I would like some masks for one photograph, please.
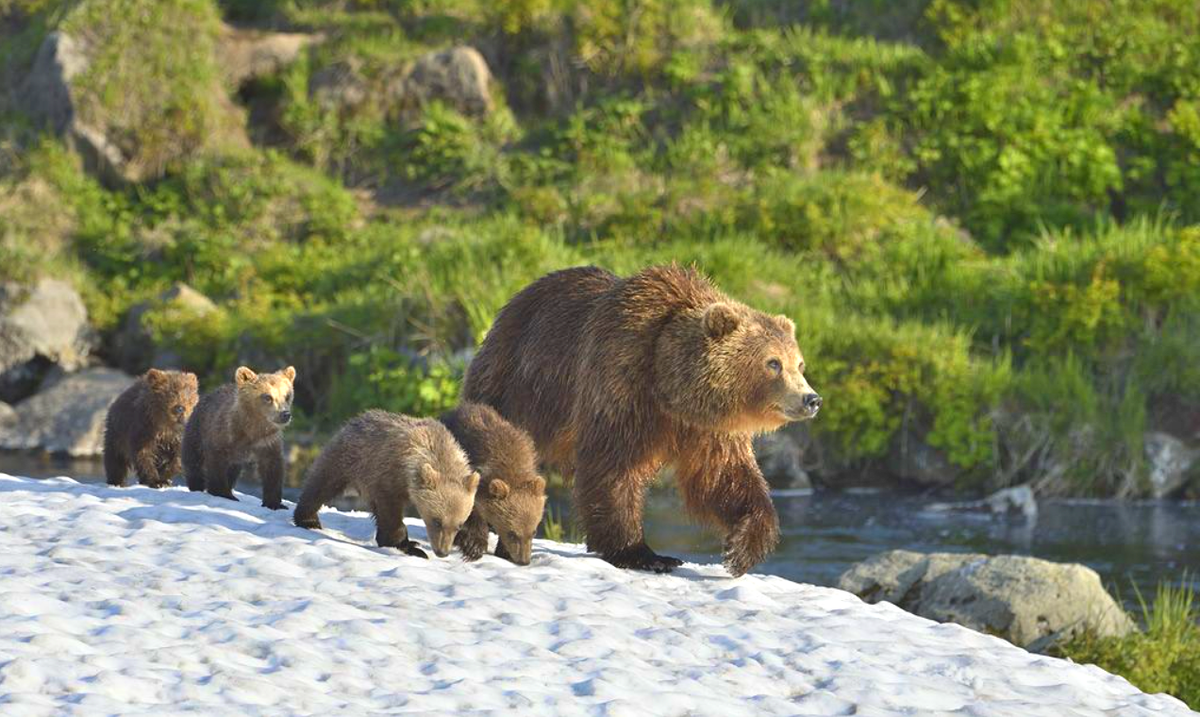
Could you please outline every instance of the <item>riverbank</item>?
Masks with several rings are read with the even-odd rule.
[[[1180,701],[1141,693],[1124,680],[1094,668],[1025,652],[995,638],[913,617],[889,605],[868,606],[846,593],[756,574],[732,580],[717,566],[689,565],[672,576],[619,571],[569,545],[537,540],[532,566],[520,569],[491,557],[465,568],[458,559],[422,561],[370,546],[373,528],[366,514],[330,513],[323,532],[304,531],[250,499],[233,503],[177,489],[114,489],[61,479],[37,480],[0,475],[0,568],[17,609],[0,618],[0,691],[8,707],[73,715],[98,711],[148,712],[187,703],[201,709],[305,712],[406,709],[445,713],[474,709],[519,710],[526,714],[673,712],[723,714],[750,709],[761,714],[968,711],[978,714],[1190,714]]]

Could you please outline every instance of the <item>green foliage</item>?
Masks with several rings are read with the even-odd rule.
[[[424,368],[420,363],[397,352],[380,346],[372,346],[350,356],[345,373],[339,376],[331,389],[331,411],[333,415],[348,418],[365,407],[374,407],[405,414],[422,416],[437,415],[453,407],[458,401],[463,366],[436,362]]]
[[[585,537],[582,530],[570,516],[568,510],[561,508],[556,508],[552,503],[548,502],[541,526],[541,537],[551,541],[570,543],[582,543]]]
[[[1159,584],[1153,605],[1148,605],[1139,592],[1144,630],[1122,637],[1100,637],[1093,634],[1084,634],[1059,647],[1058,653],[1080,663],[1094,664],[1110,672],[1123,676],[1140,689],[1149,693],[1165,692],[1179,698],[1192,708],[1200,708],[1200,615],[1193,588],[1188,584],[1186,574],[1183,583],[1177,586],[1166,583]]]

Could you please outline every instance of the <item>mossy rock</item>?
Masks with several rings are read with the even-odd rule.
[[[162,175],[170,164],[203,150],[245,143],[242,119],[223,86],[216,55],[220,23],[215,6],[206,0],[85,0],[69,10],[42,42],[23,90],[24,110],[66,137],[94,171],[111,180],[140,181]]]

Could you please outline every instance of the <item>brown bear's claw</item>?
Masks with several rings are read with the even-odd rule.
[[[398,548],[408,555],[425,559],[428,559],[428,555],[424,550],[419,547],[415,541],[407,540],[399,544]]]
[[[618,568],[651,571],[657,573],[669,573],[675,568],[683,565],[683,561],[673,557],[657,554],[645,544],[640,544],[607,556],[603,556],[606,561]]]

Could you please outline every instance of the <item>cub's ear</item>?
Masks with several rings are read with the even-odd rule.
[[[194,389],[198,389],[198,378],[195,373],[185,372],[183,375],[184,382],[187,387]]]
[[[494,499],[502,499],[508,496],[510,491],[508,484],[500,479],[495,479],[489,484],[488,488],[489,496]]]
[[[434,468],[428,463],[424,463],[421,467],[420,472],[420,481],[419,485],[423,488],[430,489],[434,487],[438,479],[438,474]]]
[[[706,332],[710,338],[721,338],[731,333],[737,328],[739,321],[738,317],[733,307],[726,303],[719,302],[711,305],[706,308],[703,315],[703,321]]]
[[[235,370],[235,381],[238,385],[242,385],[254,382],[258,377],[254,371],[247,367],[241,366]]]
[[[540,476],[536,476],[532,482],[531,480],[531,485],[537,494],[544,494],[546,486],[546,481]]]
[[[164,386],[168,383],[169,379],[168,375],[164,372],[155,368],[151,368],[146,372],[145,377],[149,385],[154,388],[159,388]]]
[[[777,322],[783,327],[785,331],[794,336],[796,327],[794,322],[787,316],[782,314],[779,314],[774,317]]]
[[[296,369],[292,366],[288,366],[280,372],[286,379],[290,381],[294,381],[296,374]]]
[[[466,485],[469,492],[474,493],[477,489],[480,483],[481,477],[479,472],[472,472],[467,479]]]

